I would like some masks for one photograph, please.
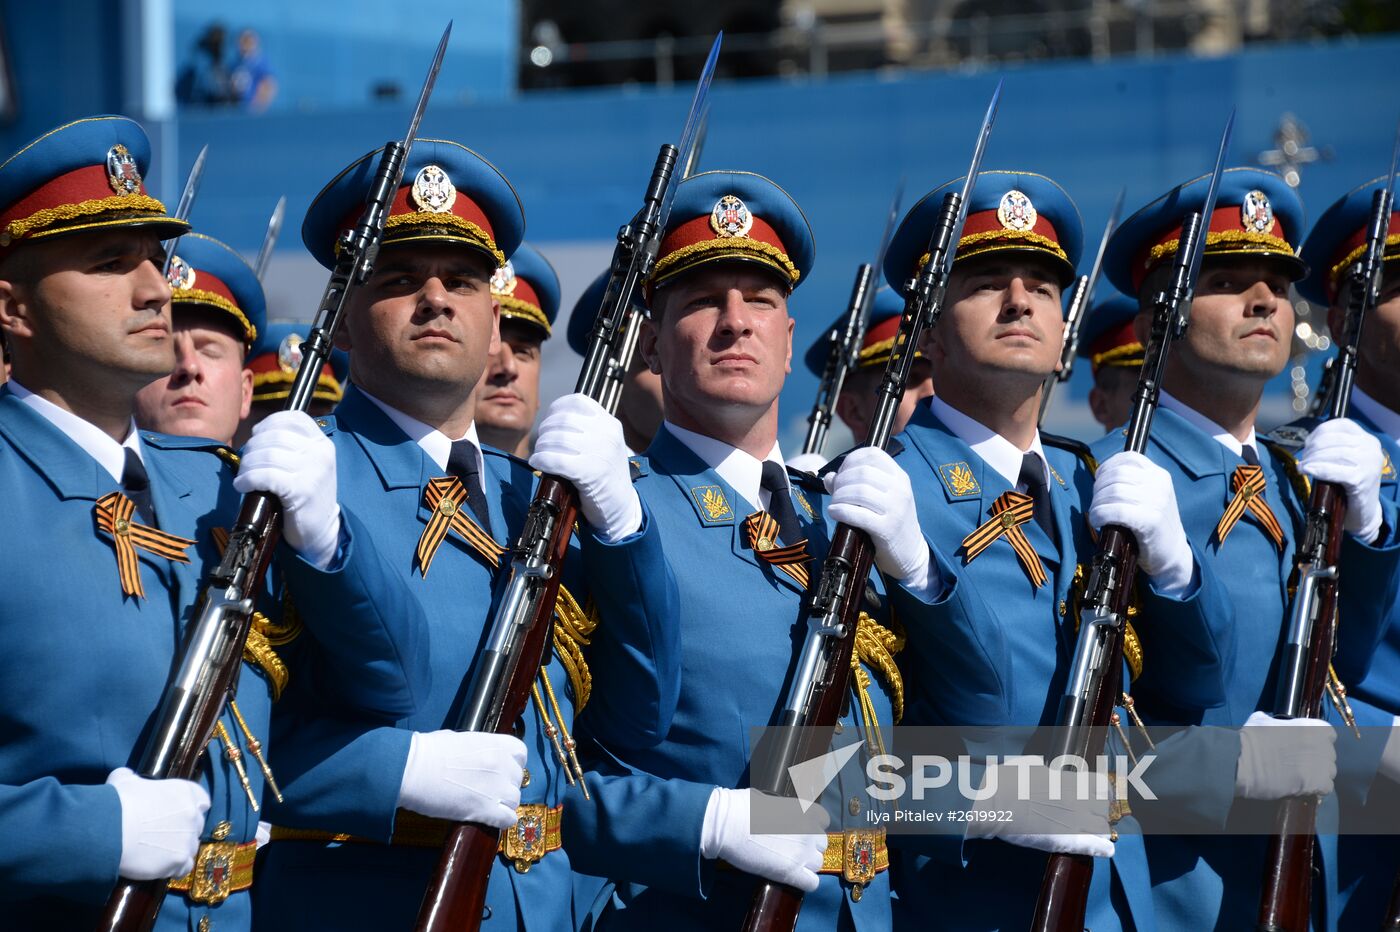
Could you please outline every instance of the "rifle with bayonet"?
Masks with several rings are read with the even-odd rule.
[[[266,232],[253,266],[253,271],[261,283],[264,279],[266,270],[270,260],[272,252],[279,237],[285,214],[286,200],[285,196],[280,196],[270,217]]]
[[[1089,309],[1093,293],[1101,273],[1103,258],[1111,235],[1117,224],[1126,190],[1120,188],[1092,265],[1090,271],[1077,279],[1066,316],[1064,340],[1058,370],[1047,377],[1043,390],[1037,423],[1043,423],[1054,389],[1071,378],[1080,340],[1080,333]]]
[[[846,376],[855,368],[864,339],[878,283],[875,278],[882,266],[897,217],[902,191],[902,182],[895,194],[874,265],[862,264],[858,269],[846,313],[828,335],[830,348],[813,407],[808,419],[808,428],[802,451],[802,455],[822,453],[833,416],[834,409],[843,387]]]
[[[173,218],[187,222],[201,182],[209,146],[205,145],[200,150],[185,183]],[[165,256],[162,270],[164,276],[168,277],[175,256],[175,248],[181,236],[176,236],[161,243]]]
[[[546,474],[540,480],[513,551],[511,569],[488,632],[485,649],[476,665],[455,730],[473,732],[508,732],[524,710],[548,645],[564,557],[578,510],[577,490],[564,479]],[[618,359],[623,322],[634,307],[634,297],[652,272],[675,194],[677,167],[688,163],[723,35],[717,37],[698,84],[679,147],[668,143],[661,146],[640,211],[619,232],[610,275],[575,391],[600,402]],[[436,869],[422,901],[415,928],[420,932],[470,932],[480,927],[489,877],[499,845],[500,830],[476,823],[457,823],[451,827]]]
[[[616,415],[627,374],[630,370],[639,340],[642,324],[648,315],[646,309],[640,302],[640,289],[628,305],[621,322],[616,328],[609,327],[608,333],[612,334],[602,365],[604,382],[598,402],[610,414]],[[708,125],[708,99],[706,94],[693,129],[688,123],[681,141],[681,151],[687,153],[680,176],[681,181],[695,174],[706,138]],[[712,73],[722,35],[720,32],[711,51],[711,62],[707,62],[706,73]],[[618,256],[615,255],[609,286],[618,279]],[[607,307],[606,293],[601,306]]]
[[[1321,717],[1323,697],[1329,686],[1337,623],[1339,563],[1347,504],[1343,488],[1335,483],[1317,481],[1312,484],[1301,540],[1296,549],[1293,580],[1294,591],[1272,715],[1284,719]],[[1279,803],[1275,834],[1270,838],[1257,924],[1258,932],[1308,932],[1318,797],[1292,797]],[[1387,187],[1375,191],[1363,257],[1352,266],[1345,284],[1346,310],[1336,360],[1326,419],[1345,417],[1350,402],[1362,325],[1378,301],[1400,152],[1400,134],[1398,130]]]
[[[1058,710],[1056,748],[1050,758],[1091,759],[1094,748],[1103,744],[1120,688],[1124,633],[1137,566],[1138,546],[1130,531],[1116,524],[1102,527],[1082,600],[1079,631],[1068,679]],[[1124,451],[1145,453],[1171,345],[1183,336],[1189,322],[1190,307],[1202,263],[1208,228],[1214,209],[1234,122],[1233,110],[1222,135],[1213,174],[1201,209],[1183,217],[1177,250],[1165,288],[1153,295],[1153,322],[1126,432]],[[1083,932],[1093,861],[1089,856],[1059,853],[1049,857],[1031,927],[1034,932]]]
[[[261,491],[245,494],[221,562],[206,583],[198,603],[174,677],[165,690],[149,737],[142,750],[138,771],[143,777],[194,779],[224,704],[235,695],[256,597],[279,535],[283,507],[275,497]],[[371,276],[390,209],[400,185],[406,160],[443,59],[451,27],[450,22],[442,37],[404,138],[385,145],[363,213],[353,228],[340,237],[336,264],[317,310],[309,338],[302,345],[303,359],[286,403],[286,410],[306,411],[352,296]],[[135,881],[120,878],[97,927],[102,932],[144,932],[152,927],[167,892],[167,880]]]
[[[824,753],[850,691],[851,663],[861,605],[875,553],[868,535],[848,525],[838,523],[806,611],[806,635],[770,751],[754,759],[751,788],[773,795],[792,795],[789,770],[795,764]],[[909,373],[925,331],[936,325],[943,311],[947,286],[967,213],[967,207],[997,112],[1002,86],[998,81],[976,139],[973,156],[960,192],[947,192],[926,250],[929,258],[917,275],[904,284],[905,307],[878,393],[877,409],[863,446],[884,448],[891,436]],[[803,899],[801,890],[765,879],[759,882],[743,925],[744,932],[790,932],[795,928]]]

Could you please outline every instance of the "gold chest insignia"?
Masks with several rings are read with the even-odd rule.
[[[1064,488],[1068,487],[1066,482],[1055,469],[1052,464],[1051,466],[1047,461],[1046,465],[1054,479]]]
[[[706,523],[717,523],[732,521],[734,514],[721,488],[713,485],[691,488],[691,494],[698,506],[703,510]]]
[[[1389,454],[1385,452],[1381,476],[1384,480],[1395,479],[1397,475],[1397,471]]]
[[[800,506],[801,506],[809,518],[815,519],[815,514],[810,504],[800,490],[794,489],[794,493]]]
[[[951,496],[955,498],[960,498],[980,494],[980,487],[968,463],[964,461],[959,461],[941,465],[938,469],[940,477]]]

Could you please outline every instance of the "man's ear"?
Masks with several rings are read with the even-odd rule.
[[[791,374],[792,370],[793,340],[795,329],[795,322],[790,316],[788,320],[787,339],[787,350],[785,362],[785,374]]]
[[[239,418],[240,422],[247,419],[250,415],[254,384],[253,371],[245,367],[241,372],[240,387],[240,397]]]
[[[499,352],[501,347],[500,324],[500,305],[499,300],[493,297],[492,302],[492,331],[487,350],[488,360]]]
[[[32,337],[34,333],[33,328],[32,313],[23,295],[23,289],[12,280],[0,279],[0,329],[5,332],[7,339]]]
[[[641,329],[639,333],[638,349],[646,363],[649,370],[654,374],[660,375],[662,372],[660,356],[657,350],[658,335],[657,330],[657,324],[649,317],[643,319]]]
[[[1143,309],[1135,317],[1133,323],[1133,329],[1135,340],[1146,347],[1150,336],[1153,316],[1151,311]]]

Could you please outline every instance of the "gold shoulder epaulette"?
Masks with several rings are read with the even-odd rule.
[[[1071,452],[1084,463],[1092,476],[1096,474],[1098,463],[1089,446],[1080,441],[1064,436],[1041,432],[1040,436],[1042,444]]]
[[[553,632],[553,643],[554,649],[569,678],[574,698],[575,715],[585,706],[591,694],[591,674],[583,654],[583,648],[589,646],[589,638],[597,626],[599,619],[596,608],[591,601],[585,611],[567,588],[561,585],[558,594]]]
[[[1302,473],[1292,452],[1284,445],[1270,438],[1262,438],[1262,444],[1272,452],[1279,462],[1298,496],[1305,502],[1310,498],[1311,490],[1311,484],[1309,478]]]

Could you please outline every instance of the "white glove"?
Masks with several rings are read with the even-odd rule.
[[[551,404],[540,426],[530,464],[540,471],[567,479],[578,489],[583,517],[605,541],[615,541],[637,532],[642,522],[641,504],[631,480],[627,448],[620,422],[593,400],[582,394],[570,394],[559,398]]]
[[[1138,545],[1138,565],[1152,580],[1158,590],[1166,595],[1179,595],[1188,589],[1193,578],[1194,560],[1181,520],[1170,474],[1141,454],[1124,451],[1109,457],[1097,470],[1088,517],[1096,531],[1107,525],[1120,525],[1131,531]]]
[[[310,416],[302,412],[282,411],[272,414],[255,426],[243,451],[239,471],[234,480],[234,488],[241,493],[260,491],[276,495],[283,507],[283,534],[288,544],[313,566],[323,569],[329,566],[337,551],[340,529],[340,507],[337,500],[335,445],[322,432]]]
[[[1236,777],[1237,796],[1250,799],[1271,800],[1302,796],[1325,796],[1331,793],[1337,771],[1335,750],[1336,732],[1330,724],[1320,719],[1278,719],[1265,712],[1255,711],[1247,720],[1241,732],[1241,748]]]
[[[763,805],[781,805],[787,801],[752,790],[715,787],[709,799],[701,832],[700,855],[708,859],[723,859],[737,869],[774,882],[792,886],[807,893],[814,892],[818,888],[820,870],[828,841],[825,831],[830,817],[820,805],[813,806],[805,817],[811,830],[797,834],[754,834],[750,832],[753,796],[761,796]],[[794,816],[801,818],[796,800],[792,800]]]
[[[1314,480],[1336,483],[1344,488],[1347,502],[1345,530],[1364,542],[1374,542],[1381,528],[1382,514],[1379,493],[1380,475],[1383,468],[1384,456],[1378,440],[1352,420],[1341,418],[1323,422],[1309,434],[1297,458],[1298,468]]]
[[[459,822],[474,822],[503,830],[516,823],[527,751],[525,745],[512,735],[439,730],[434,732],[414,733],[399,792],[398,806],[427,816]]]
[[[802,453],[786,461],[785,465],[794,469],[815,474],[821,470],[828,461],[826,457],[818,453]]]
[[[1049,767],[1042,762],[1025,765],[998,764],[988,769],[983,787],[996,780],[996,792],[975,804],[966,835],[971,838],[995,838],[1010,844],[1046,852],[1111,858],[1115,851],[1109,814],[1111,800],[1107,775],[1096,771],[1086,775],[1083,789],[1076,771]],[[1005,818],[978,819],[978,811],[1010,814]],[[1049,791],[1053,783],[1056,793]]]
[[[1394,717],[1391,728],[1383,749],[1379,764],[1379,769],[1382,774],[1393,781],[1400,781],[1400,717]]]
[[[837,471],[825,479],[831,495],[827,510],[832,519],[856,527],[869,535],[875,548],[875,561],[881,572],[905,585],[912,592],[936,598],[942,582],[933,574],[929,548],[919,526],[911,484],[907,475],[884,450],[865,446],[848,454]]]
[[[118,870],[121,877],[142,881],[182,876],[192,871],[210,802],[209,795],[200,784],[180,779],[150,779],[142,777],[123,766],[113,771],[105,782],[117,791],[121,809],[122,844]]]

